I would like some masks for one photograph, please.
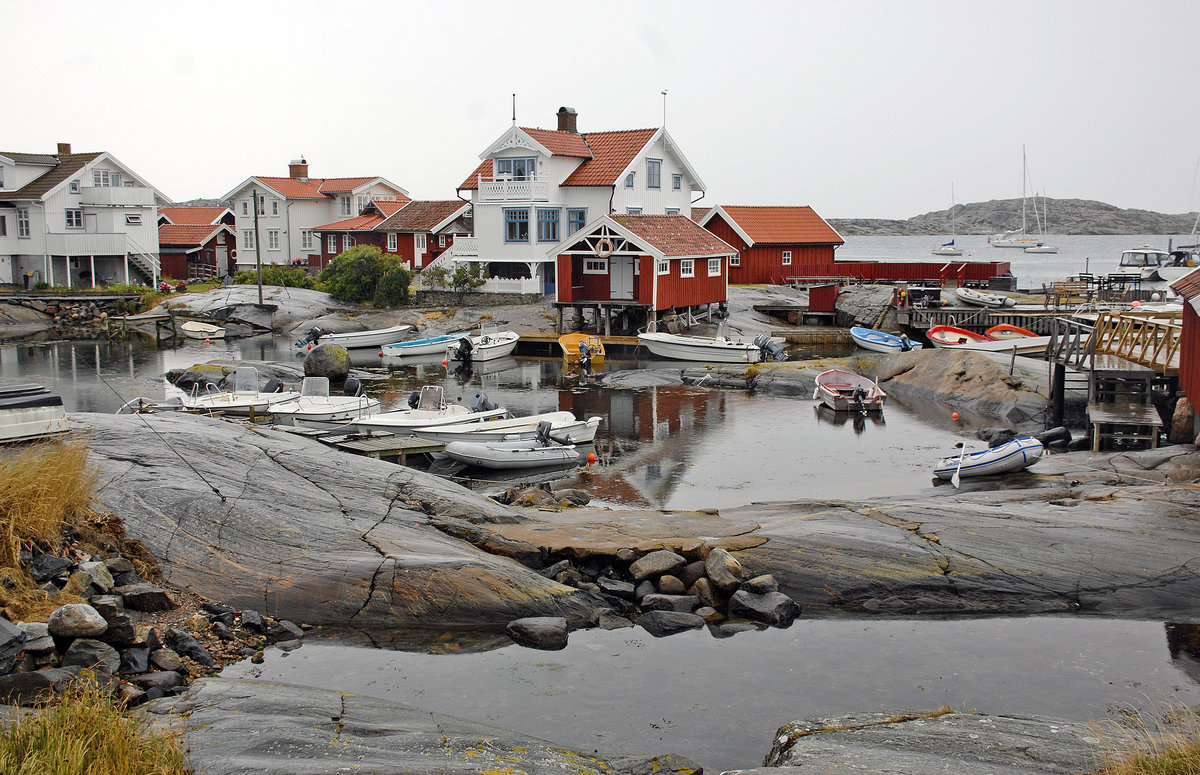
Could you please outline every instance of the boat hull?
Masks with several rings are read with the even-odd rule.
[[[850,331],[851,337],[858,346],[867,350],[884,353],[894,353],[922,349],[922,343],[907,340],[907,338],[885,332],[859,327],[852,327]]]
[[[272,413],[280,424],[289,424],[299,427],[323,427],[327,423],[337,423],[356,419],[365,416],[379,408],[380,402],[376,399],[364,397],[340,396],[322,397],[302,397],[293,402],[273,408]]]
[[[483,362],[500,359],[511,355],[515,350],[519,341],[520,337],[516,332],[506,331],[496,334],[489,334],[469,337],[472,347],[469,357],[471,362]],[[451,360],[464,360],[460,354],[461,340],[455,340],[446,346],[447,358]]]
[[[734,341],[727,338],[687,337],[664,333],[644,333],[638,335],[639,343],[647,348],[653,355],[668,359],[717,363],[759,363],[762,359],[761,348],[751,343]]]
[[[581,333],[573,333],[560,336],[558,341],[564,357],[570,363],[577,363],[580,358],[579,344],[584,341],[589,348],[591,362],[596,363],[604,360],[605,354],[602,340],[598,336]]]
[[[182,324],[180,328],[186,338],[198,340],[213,339],[223,339],[225,336],[225,329],[221,327],[206,323],[195,321],[189,321]]]
[[[836,412],[845,412],[852,411],[865,413],[882,411],[887,395],[875,382],[855,373],[839,369],[824,371],[816,377],[816,394],[824,405]]]
[[[335,344],[349,349],[378,347],[400,342],[404,335],[414,328],[410,325],[399,325],[386,328],[353,332],[321,334],[316,344]]]
[[[1018,437],[1017,439],[990,449],[963,455],[960,462],[960,456],[956,455],[941,459],[935,466],[934,474],[938,479],[951,480],[957,473],[960,478],[996,475],[1021,470],[1031,465],[1041,458],[1044,448],[1041,442],[1031,437]]]
[[[999,308],[1015,304],[1009,297],[997,294],[986,293],[968,288],[961,287],[956,289],[955,294],[958,299],[963,302],[970,305],[991,308]]]
[[[522,417],[502,418],[477,422],[457,423],[441,426],[415,427],[411,434],[423,439],[445,443],[460,441],[488,442],[535,439],[539,422],[550,422],[552,429],[578,422],[574,414],[567,411],[557,411]]]
[[[558,466],[577,465],[580,461],[579,453],[574,445],[561,445],[541,446],[535,441],[520,441],[479,443],[460,441],[448,444],[445,451],[447,456],[464,464],[497,470],[510,469],[542,468]]]
[[[42,385],[31,384],[0,387],[0,444],[53,436],[70,431],[69,421],[66,416],[61,396],[53,393]]]
[[[508,417],[508,411],[503,408],[474,412],[460,404],[448,404],[443,410],[430,410],[416,409],[392,411],[358,418],[348,423],[349,431],[360,432],[389,433],[411,435],[417,428],[435,428],[440,426],[464,423],[476,423]]]
[[[181,406],[184,411],[199,412],[218,412],[234,415],[249,415],[253,413],[264,413],[272,411],[280,406],[299,399],[300,393],[293,391],[276,393],[219,393],[184,396],[181,400]]]
[[[441,336],[384,345],[380,349],[381,363],[386,366],[395,364],[406,363],[406,358],[444,354],[449,346],[468,335],[467,333]]]
[[[933,326],[925,334],[934,348],[952,348],[958,346],[992,341],[990,337],[952,326]]]

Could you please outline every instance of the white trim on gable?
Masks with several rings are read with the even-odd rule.
[[[139,183],[143,187],[152,191],[158,201],[155,208],[169,205],[172,200],[109,153],[103,151],[93,159],[82,166],[76,173],[61,181],[41,195],[38,201],[44,202],[61,189],[70,185],[72,181],[83,179],[90,179],[90,172],[92,168],[101,163],[106,162],[118,168],[125,175]]]
[[[737,221],[724,211],[723,206],[717,205],[710,209],[708,213],[700,220],[699,224],[706,228],[708,222],[719,213],[725,223],[739,235],[746,244],[747,249],[754,246],[754,241],[744,230]]]
[[[478,156],[481,160],[494,158],[494,154],[510,148],[517,148],[529,150],[548,157],[553,155],[547,148],[532,138],[519,127],[512,126]]]

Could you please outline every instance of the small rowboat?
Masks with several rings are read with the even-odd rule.
[[[479,336],[465,336],[448,344],[446,350],[447,359],[468,363],[495,360],[511,355],[518,343],[520,336],[514,331],[498,331],[494,325],[483,329]]]
[[[985,334],[995,340],[1008,339],[1015,339],[1038,336],[1035,332],[1009,324],[1002,324],[992,326],[986,330]]]
[[[544,422],[550,422],[549,437],[554,441],[564,444],[575,444],[592,442],[602,418],[598,416],[579,421],[572,412],[557,411],[524,417],[491,419],[479,422],[466,422],[440,426],[415,428],[410,432],[419,438],[445,443],[457,441],[489,442],[498,441],[525,440],[536,438],[540,424]]]
[[[397,325],[385,328],[338,333],[328,333],[317,327],[311,328],[306,337],[296,344],[299,349],[310,344],[336,344],[349,349],[357,348],[380,347],[384,345],[400,342],[406,333],[414,328],[410,325]]]
[[[605,355],[603,343],[599,336],[576,332],[563,335],[558,340],[564,356],[568,363],[579,363],[581,358],[581,352],[585,353],[591,363],[598,363],[603,362]],[[585,349],[581,350],[581,343]]]
[[[962,477],[984,476],[1007,473],[1024,469],[1039,460],[1044,450],[1042,443],[1035,438],[1023,436],[1001,445],[977,452],[966,454],[964,449],[962,453],[942,458],[935,466],[934,475],[938,478],[946,480],[955,480]]]
[[[34,383],[0,387],[0,443],[47,437],[70,431],[70,425],[65,413],[62,398],[43,386]]]
[[[878,412],[882,411],[887,395],[876,382],[856,373],[839,369],[832,369],[820,373],[816,378],[816,387],[813,398],[820,398],[823,404],[836,412],[855,411],[865,415],[869,412]]]
[[[537,439],[481,443],[462,441],[448,443],[445,450],[446,455],[459,462],[490,469],[518,469],[576,465],[580,463],[580,455],[575,445],[558,445],[542,446]]]
[[[851,337],[859,347],[872,351],[886,353],[902,352],[921,349],[923,344],[909,340],[904,334],[898,335],[861,327],[852,327],[850,331]]]
[[[379,354],[383,366],[406,364],[413,356],[422,356],[443,354],[450,345],[455,344],[461,339],[470,335],[464,332],[388,344],[381,347]]]
[[[951,326],[938,325],[932,327],[927,331],[926,335],[932,345],[936,348],[950,348],[961,345],[993,341],[991,337],[983,334],[979,334],[963,329]]]
[[[199,321],[187,321],[180,326],[180,329],[186,338],[198,340],[224,339],[225,335],[225,329],[215,325]]]
[[[1015,301],[1010,297],[999,294],[988,293],[965,287],[960,287],[955,290],[956,297],[961,301],[970,305],[994,308],[1009,306],[1015,306]]]

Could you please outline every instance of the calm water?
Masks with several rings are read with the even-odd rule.
[[[1040,289],[1041,285],[1083,272],[1100,275],[1116,271],[1122,251],[1144,245],[1166,249],[1170,239],[1175,245],[1192,240],[1186,235],[1165,236],[1155,235],[1099,236],[1089,235],[1047,235],[1045,242],[1060,248],[1060,254],[1026,254],[1020,249],[990,247],[986,235],[968,235],[955,237],[956,245],[965,251],[961,257],[943,259],[953,261],[1008,261],[1021,289]],[[918,260],[938,260],[929,251],[952,238],[933,236],[850,236],[836,254],[838,260],[869,259]]]

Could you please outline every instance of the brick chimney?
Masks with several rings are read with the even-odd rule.
[[[308,177],[308,166],[305,159],[303,157],[289,162],[289,177],[296,180],[307,181]]]
[[[558,131],[564,131],[578,134],[577,125],[577,114],[575,109],[563,106],[557,111],[558,127]]]
[[[57,145],[57,155],[67,155],[71,154],[71,144],[67,143],[59,142]]]

